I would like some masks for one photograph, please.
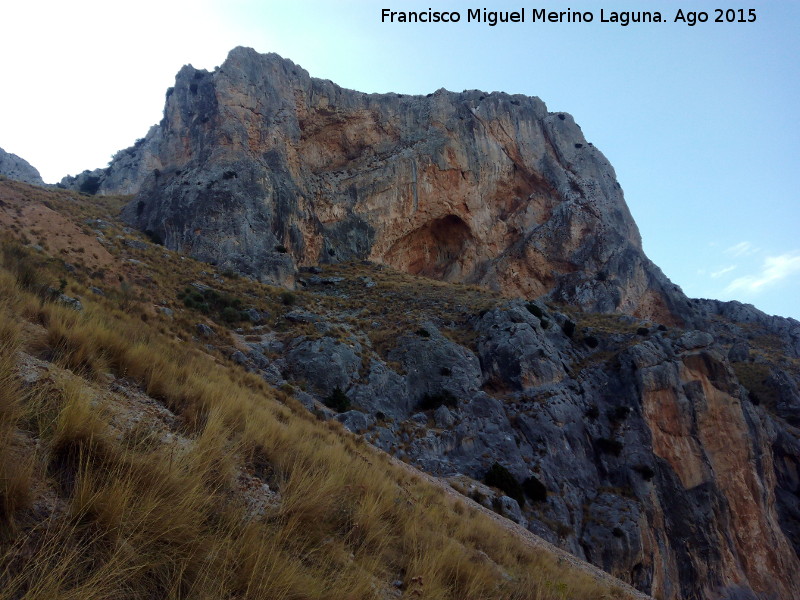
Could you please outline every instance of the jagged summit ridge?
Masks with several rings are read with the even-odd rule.
[[[438,91],[426,96],[358,93],[313,77],[291,61],[242,47],[234,49],[220,68],[210,72],[183,66],[167,96],[163,120],[135,147],[123,152],[98,179],[100,192],[139,192],[125,214],[127,220],[172,247],[206,261],[291,287],[297,266],[363,258],[438,279],[479,284],[514,295],[549,296],[596,310],[618,310],[673,322],[685,311],[685,299],[642,252],[640,237],[610,163],[585,137],[568,113],[550,113],[539,98],[499,93]]]

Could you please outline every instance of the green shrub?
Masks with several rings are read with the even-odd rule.
[[[296,300],[296,296],[292,292],[286,291],[281,293],[280,300],[283,304],[287,306],[291,306],[295,304]]]
[[[240,298],[212,289],[199,290],[188,286],[178,294],[178,299],[183,301],[184,305],[188,308],[197,310],[205,314],[209,314],[226,323],[234,323],[250,320],[249,316],[243,309],[243,303]],[[239,277],[235,273],[226,271],[227,277]]]
[[[226,306],[221,312],[221,316],[222,320],[228,323],[235,323],[241,321],[241,314],[238,310],[231,306]]]
[[[498,488],[503,491],[506,495],[516,500],[521,508],[525,503],[524,493],[522,487],[508,470],[496,461],[487,472],[484,478],[484,484]]]
[[[430,332],[423,328],[421,328],[416,331],[416,334],[420,336],[421,337],[428,338],[431,336]]]
[[[773,377],[769,366],[763,363],[745,362],[735,362],[731,364],[738,379],[748,392],[748,398],[755,405],[763,405],[772,409],[780,403],[781,396],[779,388]]]
[[[196,306],[204,301],[203,296],[197,291],[187,287],[183,291],[178,294],[178,299],[183,301],[184,305],[189,308],[196,308]]]
[[[335,387],[331,394],[322,401],[328,407],[340,413],[344,412],[350,409],[350,400],[346,395],[339,387]]]
[[[206,289],[201,292],[203,298],[215,305],[220,304],[221,295],[219,292],[213,289]]]

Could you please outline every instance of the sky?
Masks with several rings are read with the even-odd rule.
[[[270,0],[141,0],[129,3],[87,0],[29,1],[4,4],[0,45],[3,67],[0,101],[0,147],[30,161],[50,184],[69,174],[105,166],[113,154],[143,136],[162,116],[165,93],[182,64],[213,70],[237,44],[280,54],[305,68],[310,74],[358,91],[426,94],[438,89],[500,91],[541,97],[551,111],[570,112],[587,137],[611,161],[642,236],[645,253],[690,296],[749,302],[770,314],[800,318],[800,200],[796,178],[800,171],[800,2],[751,0],[742,7],[755,10],[755,22],[714,22],[716,4],[698,0],[559,2],[425,0],[274,1]],[[460,12],[460,23],[381,23],[381,9]],[[526,23],[467,23],[467,10],[476,8],[500,11],[526,10]],[[601,8],[608,18],[611,12],[659,11],[666,23],[601,23]],[[531,22],[532,10],[593,12],[593,22]],[[708,12],[708,21],[690,26],[691,13]],[[680,9],[687,21],[674,21]]]

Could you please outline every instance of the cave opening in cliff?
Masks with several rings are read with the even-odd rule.
[[[473,236],[469,227],[460,217],[451,214],[431,221],[407,234],[394,243],[386,257],[387,262],[395,267],[415,275],[420,275],[440,279],[449,279],[463,273],[467,250],[472,244]]]

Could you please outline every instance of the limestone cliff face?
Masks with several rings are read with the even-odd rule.
[[[760,597],[790,598],[798,595],[797,582],[777,574],[795,572],[800,565],[793,548],[782,530],[776,504],[775,467],[770,445],[774,424],[741,397],[738,384],[723,357],[711,349],[690,349],[679,353],[676,360],[641,368],[638,373],[644,421],[651,435],[652,451],[659,461],[664,461],[661,480],[647,516],[653,524],[663,522],[671,534],[651,546],[653,560],[660,561],[662,591],[667,592],[674,582],[681,582],[685,592],[690,581],[705,581],[705,589],[697,597],[732,596],[735,588],[745,588],[758,593]]]
[[[479,480],[497,460],[521,482],[536,476],[547,489],[547,498],[513,513],[532,530],[661,599],[784,599],[800,597],[800,375],[800,322],[768,316],[747,305],[686,299],[643,254],[638,233],[609,162],[587,141],[569,114],[549,112],[539,99],[495,93],[438,91],[427,96],[366,95],[314,78],[288,60],[238,47],[214,73],[183,67],[167,95],[164,119],[133,147],[119,153],[108,168],[64,182],[71,186],[90,184],[102,193],[137,193],[123,217],[169,247],[274,284],[315,286],[298,267],[363,259],[446,281],[475,283],[527,298],[543,296],[596,312],[621,313],[616,321],[586,319],[578,328],[550,305],[540,304],[541,317],[519,300],[469,318],[471,349],[460,346],[436,329],[451,327],[445,322],[424,324],[429,336],[400,335],[383,357],[363,337],[351,347],[330,337],[294,339],[270,350],[271,360],[254,341],[246,363],[275,385],[302,381],[320,401],[338,386],[358,409],[339,417],[355,431],[368,430],[372,442],[436,474],[460,473]],[[425,415],[419,410],[420,399],[445,392],[457,399],[456,406]]]
[[[121,153],[100,179],[100,192],[139,192],[125,214],[128,220],[173,247],[210,262],[257,276],[263,280],[291,285],[296,265],[365,258],[410,272],[451,281],[470,282],[529,297],[545,294],[596,310],[620,310],[675,322],[685,300],[642,252],[640,238],[610,164],[566,113],[549,113],[539,98],[473,91],[454,93],[441,90],[427,96],[369,95],[348,90],[312,77],[288,60],[238,47],[214,73],[183,67],[167,97],[164,118],[138,146]]]
[[[0,174],[11,179],[35,185],[44,185],[38,170],[31,165],[25,160],[18,156],[7,152],[0,148]]]

